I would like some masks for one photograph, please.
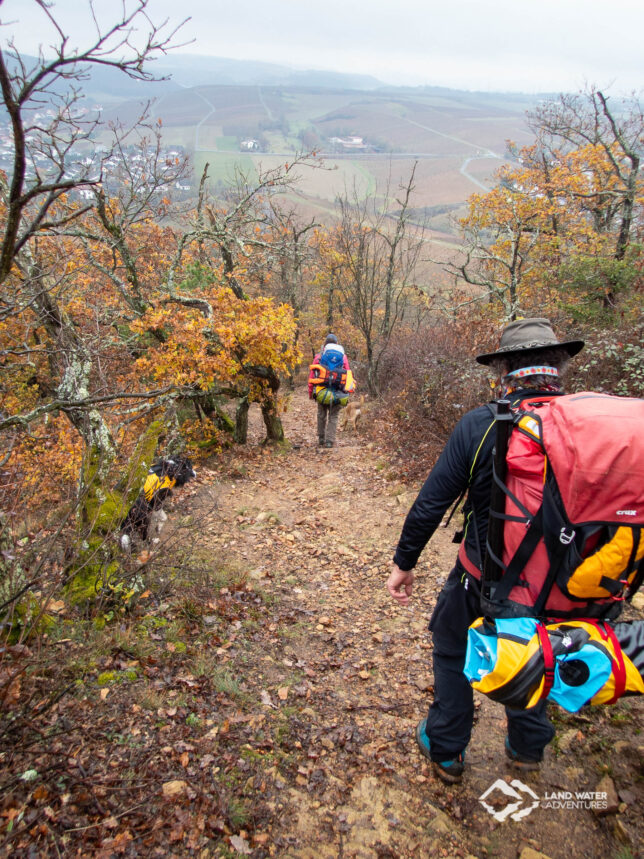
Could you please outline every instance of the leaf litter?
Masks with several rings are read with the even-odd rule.
[[[286,451],[261,447],[261,417],[250,413],[255,445],[226,454],[201,476],[195,493],[177,501],[174,515],[192,518],[196,552],[201,560],[191,579],[177,558],[167,557],[166,567],[181,570],[182,584],[173,589],[161,564],[165,592],[151,587],[127,624],[104,636],[90,658],[79,639],[67,639],[65,663],[55,681],[69,691],[56,698],[45,677],[24,679],[13,686],[14,708],[29,694],[51,699],[34,720],[6,719],[2,735],[1,852],[5,855],[181,856],[396,857],[506,857],[635,856],[643,840],[644,750],[641,737],[642,703],[638,698],[572,716],[553,710],[558,734],[539,773],[519,776],[540,798],[557,792],[596,791],[600,784],[614,790],[617,804],[610,814],[541,806],[519,821],[497,822],[478,799],[498,779],[516,779],[503,757],[504,713],[498,705],[477,696],[475,728],[463,784],[447,788],[415,749],[414,730],[433,694],[428,618],[455,556],[450,531],[439,530],[421,559],[411,608],[394,606],[384,587],[397,537],[415,490],[383,467],[390,433],[384,418],[357,434],[340,434],[338,447],[320,452],[315,444],[315,412],[303,390],[297,390],[283,422],[294,447]],[[208,506],[216,489],[216,513]]]

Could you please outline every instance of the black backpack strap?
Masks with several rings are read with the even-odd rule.
[[[636,558],[641,536],[641,527],[637,526],[631,527],[632,543],[631,553],[630,554],[628,564],[625,571],[625,577],[628,578],[634,569]]]
[[[561,567],[570,551],[570,547],[575,537],[575,531],[569,520],[562,514],[563,506],[557,501],[560,497],[552,472],[548,469],[544,486],[542,506],[543,516],[543,525],[542,529],[550,566],[541,591],[535,603],[535,614],[540,615],[544,609],[547,599],[558,576]]]
[[[481,596],[486,602],[491,598],[495,599],[492,595],[505,572],[503,565],[499,563],[499,557],[502,553],[504,523],[502,518],[505,508],[505,498],[506,454],[514,417],[509,399],[496,402],[495,433],[495,442],[493,452],[493,479],[490,500],[486,547],[487,551],[483,563]]]
[[[543,535],[543,507],[540,508],[531,520],[525,535],[508,565],[500,581],[495,588],[494,601],[507,599],[511,591],[517,584],[522,572],[538,545]],[[490,552],[489,545],[486,550]],[[545,603],[546,595],[543,601]]]
[[[517,521],[525,523],[529,522],[534,516],[519,500],[509,489],[507,485],[498,477],[496,470],[493,465],[493,480],[505,495],[510,499],[523,515],[522,517],[512,516],[507,514],[492,510],[490,515],[496,518],[511,521]]]
[[[626,599],[630,601],[644,580],[644,555],[640,560],[635,575],[628,588]],[[627,571],[627,576],[633,569],[642,531],[640,527],[633,527],[633,547],[629,563],[629,567]]]
[[[527,525],[528,529],[525,536],[507,567],[492,547],[489,538],[486,542],[486,554],[497,567],[503,571],[500,583],[496,585],[494,599],[506,599],[512,589],[518,581],[521,572],[535,550],[543,534],[541,524],[540,509],[535,516],[528,510],[501,479],[497,474],[495,464],[493,464],[493,481],[503,494],[510,499],[523,515],[516,516],[490,509],[490,519],[517,522]]]
[[[608,591],[610,595],[616,598],[619,598],[624,588],[624,583],[622,580],[610,578],[611,577],[602,576],[599,581],[599,586]]]

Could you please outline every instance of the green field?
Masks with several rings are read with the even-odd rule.
[[[246,153],[223,153],[215,151],[207,152],[202,151],[193,155],[194,173],[197,178],[201,176],[206,163],[209,163],[208,174],[211,183],[218,183],[229,184],[233,182],[236,168],[249,176],[252,182],[257,175],[253,159]]]
[[[221,152],[239,152],[239,144],[237,138],[232,136],[224,136],[216,138],[216,142],[217,150]]]

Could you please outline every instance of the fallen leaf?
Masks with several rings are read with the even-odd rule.
[[[59,600],[55,600],[49,602],[46,607],[48,611],[55,613],[60,613],[64,611],[66,607],[65,601]]]
[[[172,780],[163,784],[162,789],[163,795],[167,797],[173,797],[185,793],[188,786],[186,781],[180,780]]]
[[[21,678],[17,676],[10,684],[4,695],[6,702],[14,703],[14,704],[18,702],[20,698],[21,688]]]
[[[105,700],[109,693],[110,689],[106,687],[102,687],[100,691],[100,696],[101,700]]]
[[[129,831],[124,831],[115,836],[111,843],[109,839],[104,842],[104,846],[108,844],[111,848],[112,852],[124,853],[127,848],[127,843],[133,840],[133,837]]]
[[[24,644],[15,644],[8,648],[8,653],[9,651],[12,655],[23,656],[29,656],[31,653],[30,649]],[[58,643],[68,642],[72,639],[62,639]]]
[[[230,836],[230,842],[231,846],[239,853],[246,855],[251,855],[252,851],[249,842],[240,836]]]
[[[268,707],[275,708],[276,706],[272,701],[269,693],[265,690],[261,690],[260,694],[260,698],[263,704]]]
[[[285,686],[281,687],[279,687],[278,692],[278,696],[280,700],[285,701],[287,699],[289,692],[289,687]]]

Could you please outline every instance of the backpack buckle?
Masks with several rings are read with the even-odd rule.
[[[573,530],[568,531],[565,526],[561,528],[559,538],[560,542],[564,545],[569,545],[573,540],[575,536],[576,532]]]

